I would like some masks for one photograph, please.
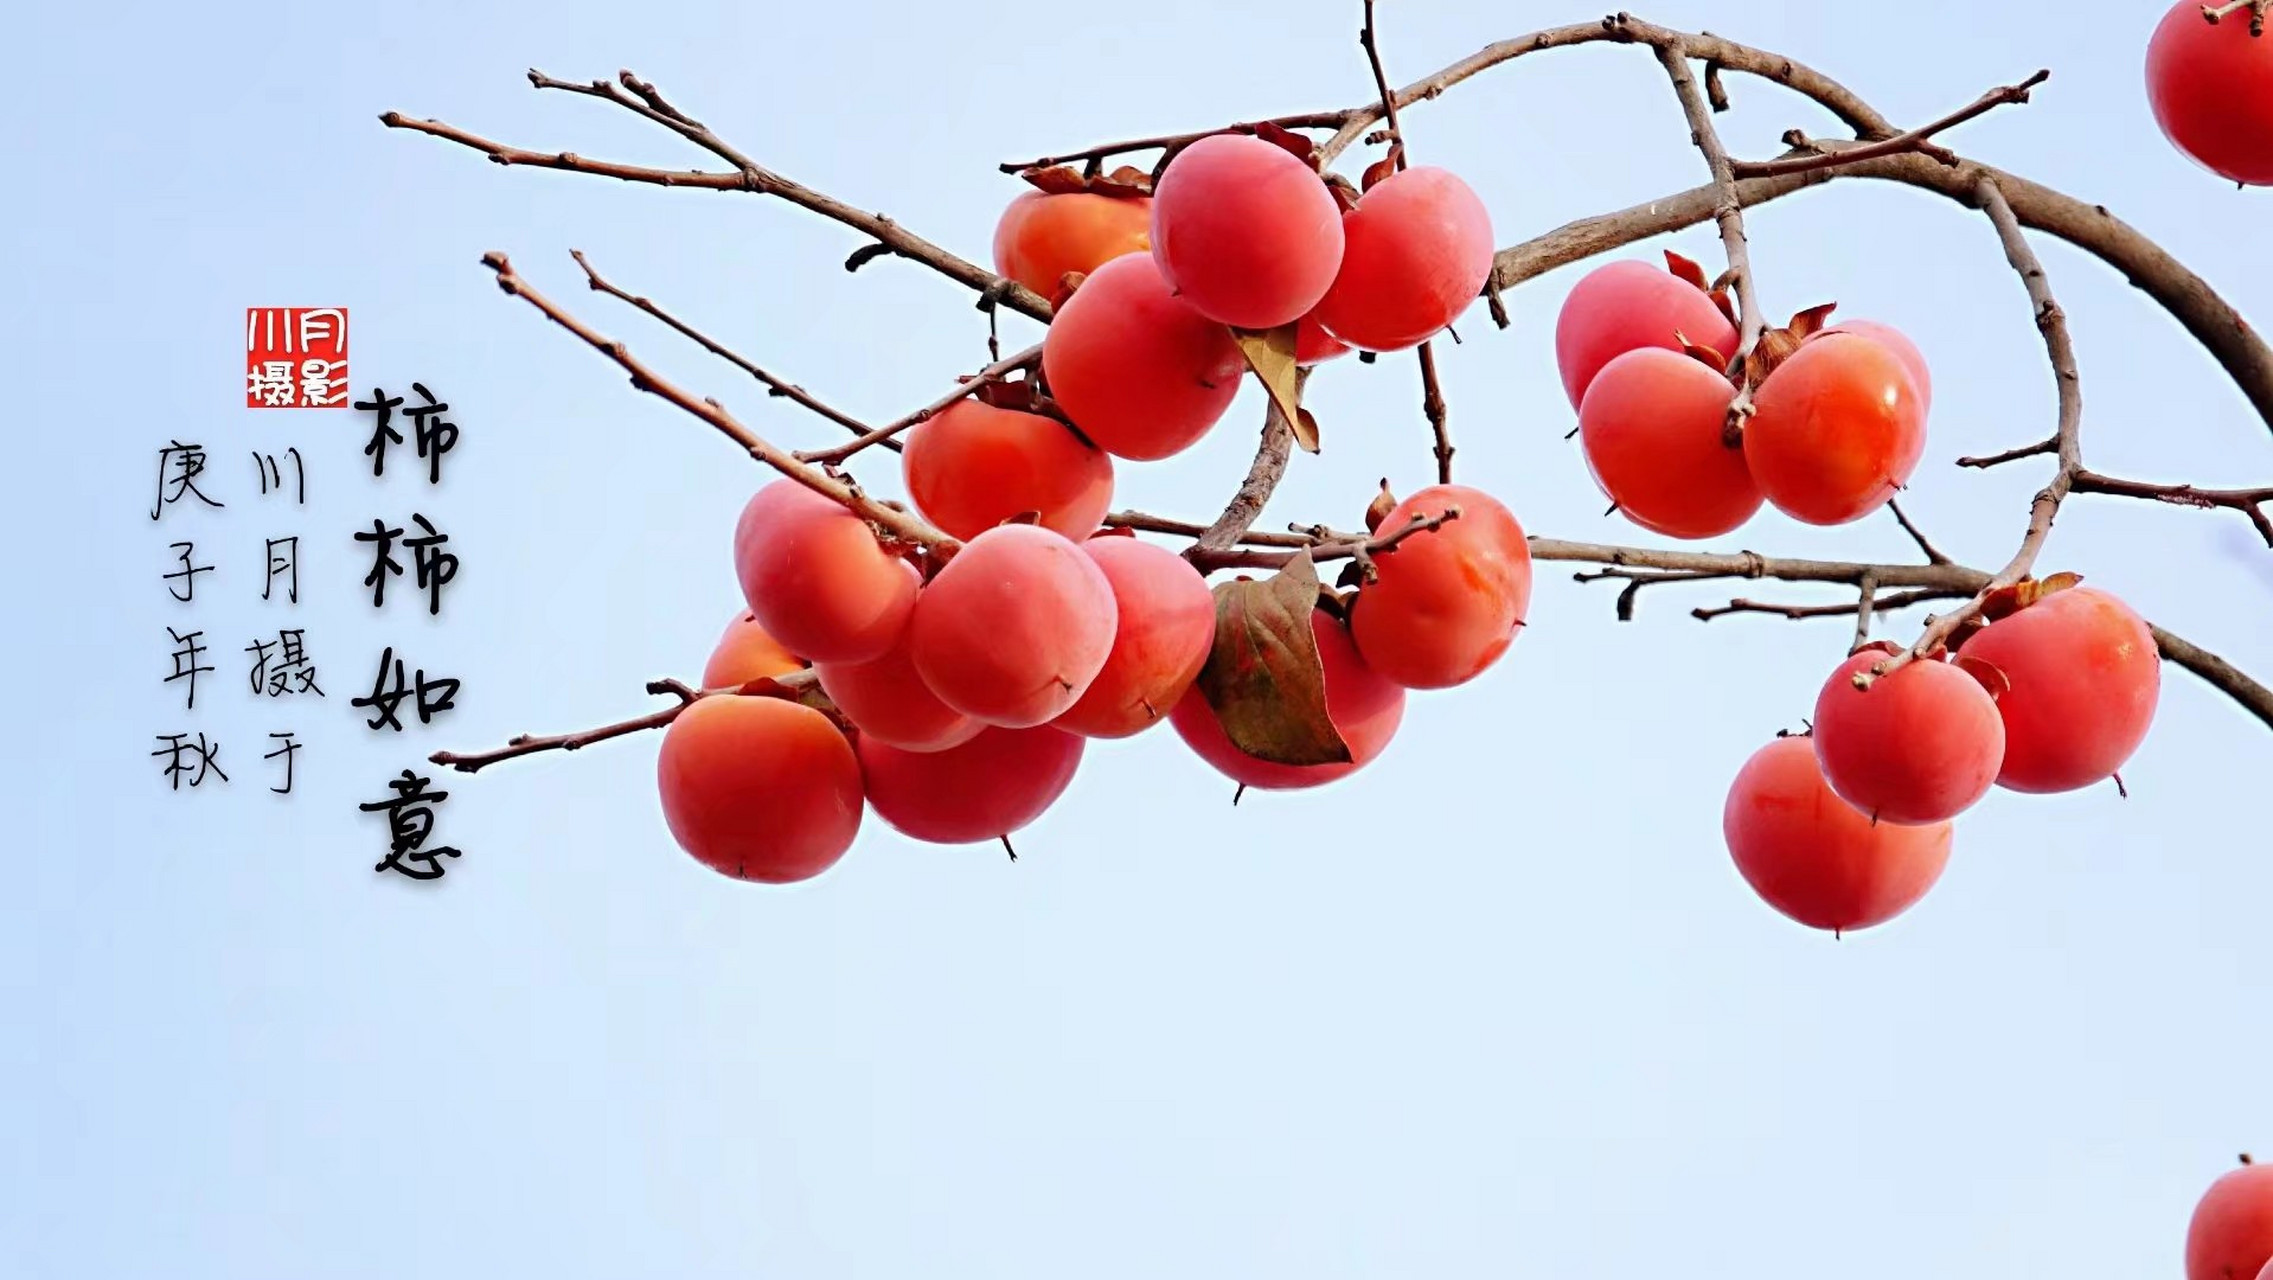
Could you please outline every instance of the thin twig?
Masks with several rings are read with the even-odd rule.
[[[1733,599],[1726,606],[1700,607],[1692,610],[1692,616],[1703,622],[1738,613],[1754,613],[1781,617],[1795,621],[1856,615],[1862,603],[1859,593],[1856,601],[1843,603],[1812,605],[1783,604],[1743,598]],[[1936,600],[1962,597],[1969,593],[1938,588],[1918,588],[1891,594],[1875,595],[1869,608],[1872,614],[1882,614]]]
[[[1432,342],[1422,342],[1418,348],[1418,361],[1422,377],[1424,415],[1431,426],[1434,443],[1433,450],[1436,461],[1438,482],[1446,485],[1453,481],[1452,461],[1455,449],[1450,440],[1447,424],[1447,407],[1441,389]]]
[[[1933,122],[1891,137],[1835,152],[1816,152],[1756,162],[1736,162],[1733,167],[1736,178],[1769,177],[1809,172],[1907,152],[1924,154],[1946,166],[1955,167],[1962,162],[1956,154],[1930,141],[1935,135],[1985,114],[1999,105],[2029,102],[2032,89],[2050,78],[2049,69],[2041,70],[2022,82],[1990,90],[1970,104]]]
[[[868,447],[880,444],[897,451],[899,447],[894,437],[940,413],[950,406],[990,385],[1001,381],[1012,374],[1039,364],[1042,348],[1039,343],[1029,348],[997,361],[921,408],[884,426],[869,430],[852,440],[827,449],[803,451],[795,455],[799,461],[822,464],[839,463]]]
[[[1177,149],[1202,138],[1223,134],[1254,134],[1263,123],[1288,130],[1337,129],[1346,122],[1347,111],[1330,111],[1278,117],[1263,121],[1240,123],[1213,129],[1133,139],[1103,144],[1068,153],[1040,157],[1030,161],[1005,163],[998,166],[1003,174],[1016,174],[1076,162],[1096,161],[1141,151]]]
[[[1865,574],[1859,585],[1858,597],[1855,609],[1856,625],[1850,652],[1860,650],[1869,640],[1871,624],[1876,612],[1877,581],[1873,575]]]
[[[569,152],[543,153],[511,147],[437,121],[416,119],[391,111],[379,117],[384,125],[420,132],[482,152],[499,164],[545,167],[661,185],[739,191],[775,196],[866,234],[892,253],[929,267],[978,291],[992,290],[1000,302],[1038,320],[1047,321],[1053,312],[1049,301],[1031,290],[998,276],[902,228],[887,216],[862,210],[807,187],[759,165],[697,121],[670,106],[654,88],[626,71],[618,76],[624,90],[602,80],[580,85],[531,71],[531,82],[540,88],[562,89],[604,99],[669,128],[735,166],[736,172],[674,171],[589,160]]]
[[[1707,160],[1715,196],[1713,212],[1738,301],[1739,336],[1728,367],[1732,376],[1747,367],[1747,360],[1765,328],[1742,216],[1742,199],[1732,161],[1713,124],[1710,106],[1688,67],[1689,52],[1685,43],[1678,40],[1656,46],[1658,57],[1675,89],[1691,129],[1691,139]],[[1751,378],[1744,377],[1728,409],[1723,438],[1733,448],[1741,441],[1741,432],[1753,409]]]
[[[2202,509],[2230,509],[2244,514],[2264,539],[2269,548],[2273,548],[2273,517],[2268,516],[2266,505],[2273,502],[2273,487],[2242,489],[2207,489],[2188,484],[2156,484],[2111,477],[2080,468],[2072,477],[2072,492],[2137,498]]]
[[[1398,116],[1396,97],[1388,81],[1379,47],[1376,23],[1375,0],[1363,0],[1363,22],[1359,38],[1371,68],[1392,147],[1391,156],[1396,171],[1403,172],[1408,163],[1404,138]],[[1448,466],[1446,462],[1440,462],[1440,468]]]
[[[2034,443],[1991,455],[1960,457],[1955,464],[1961,467],[1980,469],[1987,469],[2030,457],[2053,453],[2057,450],[2059,442],[2055,436]]]
[[[469,774],[503,761],[554,750],[573,752],[589,745],[638,732],[667,727],[688,707],[705,698],[742,694],[742,688],[702,690],[675,679],[651,681],[646,690],[653,695],[671,694],[677,700],[671,705],[651,713],[581,731],[551,735],[518,735],[501,748],[469,753],[438,751],[428,757],[431,763]],[[781,676],[762,696],[797,697],[817,684],[817,676],[808,670]]]
[[[584,271],[592,289],[609,294],[660,320],[670,328],[738,367],[768,388],[771,395],[788,399],[857,434],[869,431],[867,424],[821,401],[800,387],[768,371],[687,323],[645,296],[634,295],[603,278],[590,263],[582,250],[571,249],[571,256]]]
[[[2058,387],[2058,420],[2054,437],[2059,467],[2053,478],[2033,499],[2024,539],[2010,560],[1962,606],[1930,621],[1914,645],[1854,676],[1857,688],[1867,688],[1878,678],[1941,647],[1958,628],[1979,613],[1991,593],[2013,585],[2029,574],[2051,530],[2058,508],[2082,470],[2080,438],[2082,402],[2076,358],[2064,313],[2050,291],[2045,272],[1994,176],[1985,173],[1977,180],[1977,200],[1996,228],[2009,263],[2024,282]]]
[[[841,504],[899,542],[928,549],[935,557],[946,558],[959,548],[959,542],[904,511],[875,500],[848,483],[813,466],[805,465],[751,431],[714,399],[700,398],[664,379],[631,354],[623,342],[607,338],[534,289],[515,271],[505,253],[492,251],[481,262],[495,273],[501,290],[520,298],[627,371],[635,388],[649,392],[717,428],[757,460]]]
[[[1261,513],[1277,486],[1290,459],[1294,440],[1293,424],[1279,409],[1276,397],[1266,397],[1266,416],[1258,448],[1246,477],[1215,521],[1201,535],[1187,556],[1195,558],[1236,546]],[[1299,402],[1312,370],[1303,367],[1296,372],[1295,399]]]
[[[1944,565],[1953,563],[1949,557],[1938,549],[1916,524],[1904,512],[1897,499],[1890,499],[1887,505],[1902,528],[1913,540],[1929,563]]]
[[[1403,542],[1414,535],[1435,530],[1460,517],[1461,509],[1456,505],[1434,514],[1414,512],[1404,525],[1393,531],[1365,536],[1315,538],[1305,541],[1314,562],[1323,562],[1341,559],[1356,559],[1369,570],[1372,557],[1392,552]],[[1203,573],[1225,568],[1254,567],[1265,562],[1276,568],[1292,557],[1292,552],[1258,552],[1239,547],[1216,550],[1195,547],[1186,555]]]

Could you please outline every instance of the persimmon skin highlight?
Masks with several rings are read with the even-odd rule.
[[[2215,1280],[2255,1274],[2254,1270],[2273,1264],[2273,1165],[2245,1164],[2222,1175],[2204,1194],[2191,1217],[2185,1246],[2186,1280]]]
[[[658,756],[658,785],[667,826],[683,850],[724,875],[758,883],[783,884],[812,879],[835,865],[852,844],[861,824],[863,787],[858,760],[842,732],[822,713],[781,698],[714,694],[686,706],[667,728]]]
[[[1375,558],[1379,578],[1360,587],[1351,611],[1350,631],[1368,667],[1408,689],[1441,689],[1468,683],[1496,663],[1512,644],[1529,608],[1533,573],[1528,541],[1518,521],[1501,503],[1479,490],[1463,485],[1437,485],[1418,491],[1398,504],[1381,522],[1378,532],[1385,536],[1405,527],[1415,515],[1436,516],[1457,505],[1460,515],[1436,528],[1415,533]]]
[[[1110,457],[1053,418],[999,407],[967,397],[908,431],[902,458],[903,477],[918,510],[945,533],[964,541],[1027,511],[1039,512],[1039,523],[1070,538],[1084,538],[1097,529],[1113,500],[1114,474]]]
[[[1961,652],[1997,667],[2012,687],[1996,701],[2008,734],[2003,767],[1996,781],[2011,791],[2038,794],[2072,791],[2107,780],[2131,758],[2148,734],[2158,708],[2161,667],[2159,649],[2146,622],[2115,596],[2090,587],[2074,587],[2054,593],[1996,622],[1967,641]]]
[[[1368,668],[1343,624],[1321,610],[1314,610],[1311,622],[1322,665],[1328,717],[1352,755],[1348,762],[1296,766],[1261,760],[1242,751],[1232,743],[1201,690],[1196,685],[1179,700],[1169,719],[1179,736],[1206,763],[1244,787],[1266,790],[1293,790],[1320,786],[1345,778],[1378,758],[1398,730],[1406,702],[1405,689]]]
[[[1763,380],[1754,393],[1754,412],[1743,428],[1743,451],[1755,481],[1770,504],[1795,519],[1821,527],[1850,523],[1881,508],[1908,481],[1923,454],[1926,433],[1923,404],[1899,356],[1876,341],[1850,333],[1825,336],[1806,342]]]
[[[865,661],[881,655],[896,642],[910,621],[921,581],[915,567],[883,549],[868,524],[837,503],[795,481],[783,478],[760,489],[743,509],[735,536],[735,564],[746,601],[759,625],[784,646],[812,661]]]
[[[1151,198],[1142,195],[1108,196],[1090,192],[1049,193],[1034,189],[1020,195],[1004,209],[993,238],[995,270],[1049,299],[1067,274],[1089,274],[1111,258],[1150,250]]]
[[[1833,792],[1823,777],[1813,745],[1805,736],[1773,740],[1750,758],[1737,775],[1723,808],[1724,839],[1741,877],[1772,908],[1802,925],[1839,934],[1879,926],[1912,908],[1941,878],[1952,846],[1953,824],[1922,826],[1875,824]]]
[[[2195,164],[2226,180],[2247,185],[2273,185],[2273,33],[2253,38],[2246,9],[2213,25],[2204,20],[2202,0],[2185,0],[2168,10],[2150,39],[2146,63],[2146,83],[2151,111],[2165,137]]]
[[[863,736],[899,749],[917,753],[937,751],[962,744],[978,734],[984,725],[944,704],[925,685],[912,660],[908,636],[882,656],[864,663],[823,663],[815,668],[822,690]]]
[[[965,743],[933,753],[908,753],[863,736],[857,750],[870,804],[880,819],[900,833],[928,843],[966,844],[1008,837],[1037,819],[1063,794],[1077,770],[1085,748],[1084,738],[1047,725],[1028,729],[986,728]]]
[[[1057,311],[1044,339],[1043,373],[1058,404],[1093,443],[1117,457],[1139,461],[1161,460],[1190,448],[1220,420],[1238,392],[1246,366],[1236,340],[1222,324],[1209,320],[1170,292],[1151,254],[1116,257],[1093,273]]]
[[[1952,819],[1979,801],[1992,788],[2005,755],[2005,729],[1993,698],[1975,677],[1949,661],[1915,660],[1880,677],[1867,690],[1855,688],[1854,677],[1890,656],[1874,647],[1849,657],[1825,681],[1816,704],[1813,741],[1827,782],[1842,799],[1881,824],[1930,825]]]
[[[1491,269],[1494,251],[1490,218],[1484,204],[1464,181],[1442,167],[1418,166],[1393,174],[1365,192],[1343,219],[1345,245],[1338,274],[1313,314],[1331,335],[1352,346],[1377,353],[1413,348],[1446,328],[1476,300]]]
[[[1739,337],[1737,329],[1706,292],[1660,268],[1639,260],[1622,260],[1598,268],[1580,280],[1567,297],[1558,316],[1556,332],[1557,363],[1570,404],[1578,410],[1593,379],[1608,362],[1629,351],[1646,347],[1681,352],[1681,338],[1732,357]]]
[[[803,669],[807,665],[762,628],[746,608],[728,624],[707,663],[702,676],[703,687],[713,689],[739,686],[755,680],[784,676]]]
[[[1003,525],[971,539],[922,592],[910,629],[910,654],[924,684],[948,707],[991,725],[1020,729],[1045,724],[1070,708],[1094,681],[1110,654],[1119,618],[1112,586],[1095,561],[1062,535],[1031,525]]]
[[[1112,648],[1103,668],[1078,701],[1052,723],[1091,738],[1129,737],[1163,721],[1189,689],[1208,659],[1215,633],[1215,599],[1203,576],[1180,555],[1130,536],[1096,536],[1084,543],[1082,550],[1098,563],[1114,592],[1118,619]]]
[[[1312,366],[1350,353],[1354,349],[1328,333],[1320,323],[1314,310],[1299,321],[1295,358],[1298,366]]]
[[[1644,528],[1670,537],[1693,540],[1719,536],[1736,530],[1757,513],[1765,500],[1752,479],[1741,448],[1729,448],[1724,438],[1727,410],[1736,392],[1729,379],[1694,358],[1656,348],[1641,348],[1616,357],[1595,376],[1579,409],[1580,440],[1591,474],[1621,515]]]
[[[1913,387],[1919,396],[1921,414],[1931,415],[1932,382],[1930,369],[1921,351],[1906,335],[1892,326],[1881,322],[1858,319],[1834,324],[1810,336],[1810,341],[1832,334],[1848,334],[1878,342],[1896,357],[1911,376]]]
[[[1345,252],[1342,212],[1318,173],[1282,147],[1249,135],[1221,134],[1198,139],[1178,152],[1162,172],[1154,192],[1151,227],[1152,254],[1169,286],[1199,313],[1221,324],[1261,330],[1294,322],[1317,305],[1333,283]]]

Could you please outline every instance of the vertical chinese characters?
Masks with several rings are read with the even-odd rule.
[[[367,568],[361,581],[376,611],[389,607],[389,584],[401,580],[395,600],[407,589],[430,617],[440,618],[445,591],[457,578],[461,563],[448,534],[425,510],[412,510],[406,521],[375,517],[351,535]],[[375,480],[386,481],[390,449],[408,449],[425,465],[411,474],[431,489],[441,485],[444,459],[461,443],[461,429],[449,419],[450,406],[421,382],[411,383],[411,396],[391,395],[381,387],[351,407],[372,417],[362,450]],[[369,693],[352,698],[350,706],[368,713],[364,724],[371,732],[407,733],[406,702],[422,728],[455,708],[462,681],[412,664],[395,644],[384,645]],[[446,870],[440,859],[460,857],[460,851],[446,846],[422,852],[434,825],[434,808],[448,793],[427,791],[430,780],[406,769],[391,785],[395,799],[359,805],[362,812],[387,815],[390,853],[375,869],[422,881],[440,879]]]

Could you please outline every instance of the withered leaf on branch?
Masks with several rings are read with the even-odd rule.
[[[2011,683],[2004,671],[1989,661],[1973,655],[1960,653],[1951,659],[1951,663],[1975,678],[1990,695],[1993,700],[1999,699],[2011,690]]]
[[[1729,367],[1729,357],[1710,345],[1695,343],[1678,329],[1674,336],[1681,345],[1683,353],[1705,364],[1716,372],[1725,374]]]
[[[1825,303],[1796,313],[1787,326],[1767,328],[1751,350],[1745,354],[1744,367],[1745,385],[1756,389],[1785,361],[1798,351],[1804,342],[1823,328],[1837,304]]]
[[[1398,501],[1391,489],[1387,478],[1382,479],[1379,490],[1367,507],[1364,518],[1365,526],[1369,533],[1377,532],[1381,524],[1398,505]]]
[[[1258,124],[1253,131],[1256,137],[1285,149],[1315,169],[1318,165],[1318,149],[1316,143],[1306,135],[1292,131],[1267,121]]]
[[[1305,548],[1269,579],[1228,581],[1215,587],[1216,633],[1210,654],[1197,685],[1232,744],[1257,759],[1292,766],[1345,763],[1353,757],[1328,715],[1323,667],[1312,628],[1312,616],[1320,603],[1320,586],[1310,552]]]
[[[1404,152],[1404,145],[1400,140],[1391,144],[1389,152],[1381,159],[1367,166],[1362,175],[1362,190],[1369,191],[1396,172],[1398,163]]]
[[[718,696],[769,696],[785,698],[834,717],[838,714],[835,704],[821,688],[818,681],[803,681],[794,686],[787,685],[771,677],[761,677],[738,686],[738,695],[713,695]]]
[[[1993,622],[2009,616],[2036,603],[2048,596],[2079,585],[2083,580],[2082,576],[2073,572],[2059,572],[2041,579],[2025,578],[2013,585],[1991,593],[1984,599],[1980,613],[1986,620]]]
[[[1092,175],[1070,164],[1045,168],[1024,170],[1018,175],[1036,188],[1048,194],[1090,193],[1117,198],[1133,198],[1152,194],[1152,177],[1146,171],[1123,165],[1109,174]]]
[[[1319,438],[1315,418],[1299,405],[1297,375],[1296,350],[1299,321],[1268,330],[1231,329],[1246,362],[1269,394],[1274,404],[1293,426],[1296,442],[1307,452],[1319,452]]]
[[[1667,249],[1664,254],[1669,272],[1705,292],[1711,292],[1710,282],[1702,266],[1693,260]]]

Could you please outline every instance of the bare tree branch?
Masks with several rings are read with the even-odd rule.
[[[2033,88],[2049,79],[2051,72],[2043,69],[2020,83],[1990,90],[1972,103],[1933,122],[1891,137],[1835,152],[1809,152],[1761,162],[1736,162],[1733,169],[1737,178],[1768,177],[1812,171],[1907,152],[1917,152],[1953,168],[1961,163],[1959,156],[1930,141],[1935,135],[1978,117],[2000,105],[2028,102]]]
[[[2017,583],[2029,574],[2050,532],[2057,510],[2082,468],[2080,433],[2082,409],[2080,378],[2065,315],[2051,293],[2046,275],[1995,177],[1984,173],[1977,181],[1978,199],[1996,228],[2011,266],[2021,277],[2033,307],[2036,325],[2042,333],[2057,387],[2058,417],[2054,438],[2059,466],[2054,478],[2034,498],[2022,542],[2008,563],[1960,607],[1930,621],[1915,644],[1855,676],[1856,687],[1866,688],[1878,678],[1939,648],[1968,620],[1979,614],[1989,594]]]
[[[2265,505],[2273,502],[2273,487],[2246,489],[2207,489],[2188,484],[2154,484],[2111,477],[2080,468],[2071,478],[2073,492],[2129,497],[2204,509],[2230,509],[2245,515],[2268,545],[2273,549],[2273,519],[2268,516]]]
[[[756,435],[714,399],[700,399],[658,375],[631,354],[623,342],[605,337],[531,287],[515,270],[505,254],[493,251],[482,258],[483,264],[494,272],[501,290],[522,299],[627,371],[635,388],[649,392],[712,425],[744,448],[752,457],[845,506],[900,543],[922,547],[940,559],[952,555],[961,543],[903,511],[875,500],[842,479],[805,464]]]
[[[648,298],[631,294],[603,278],[590,263],[581,250],[571,250],[571,256],[584,271],[592,289],[609,294],[660,320],[670,328],[740,368],[769,389],[769,394],[788,399],[857,434],[868,431],[866,424],[824,403],[800,387],[770,372],[691,326]]]
[[[899,446],[894,437],[940,413],[950,406],[990,385],[1001,381],[1014,373],[1037,366],[1041,358],[1042,346],[1036,345],[997,361],[921,408],[885,426],[865,431],[855,439],[831,448],[799,452],[796,456],[800,462],[838,464],[869,446],[881,444],[898,452]]]

